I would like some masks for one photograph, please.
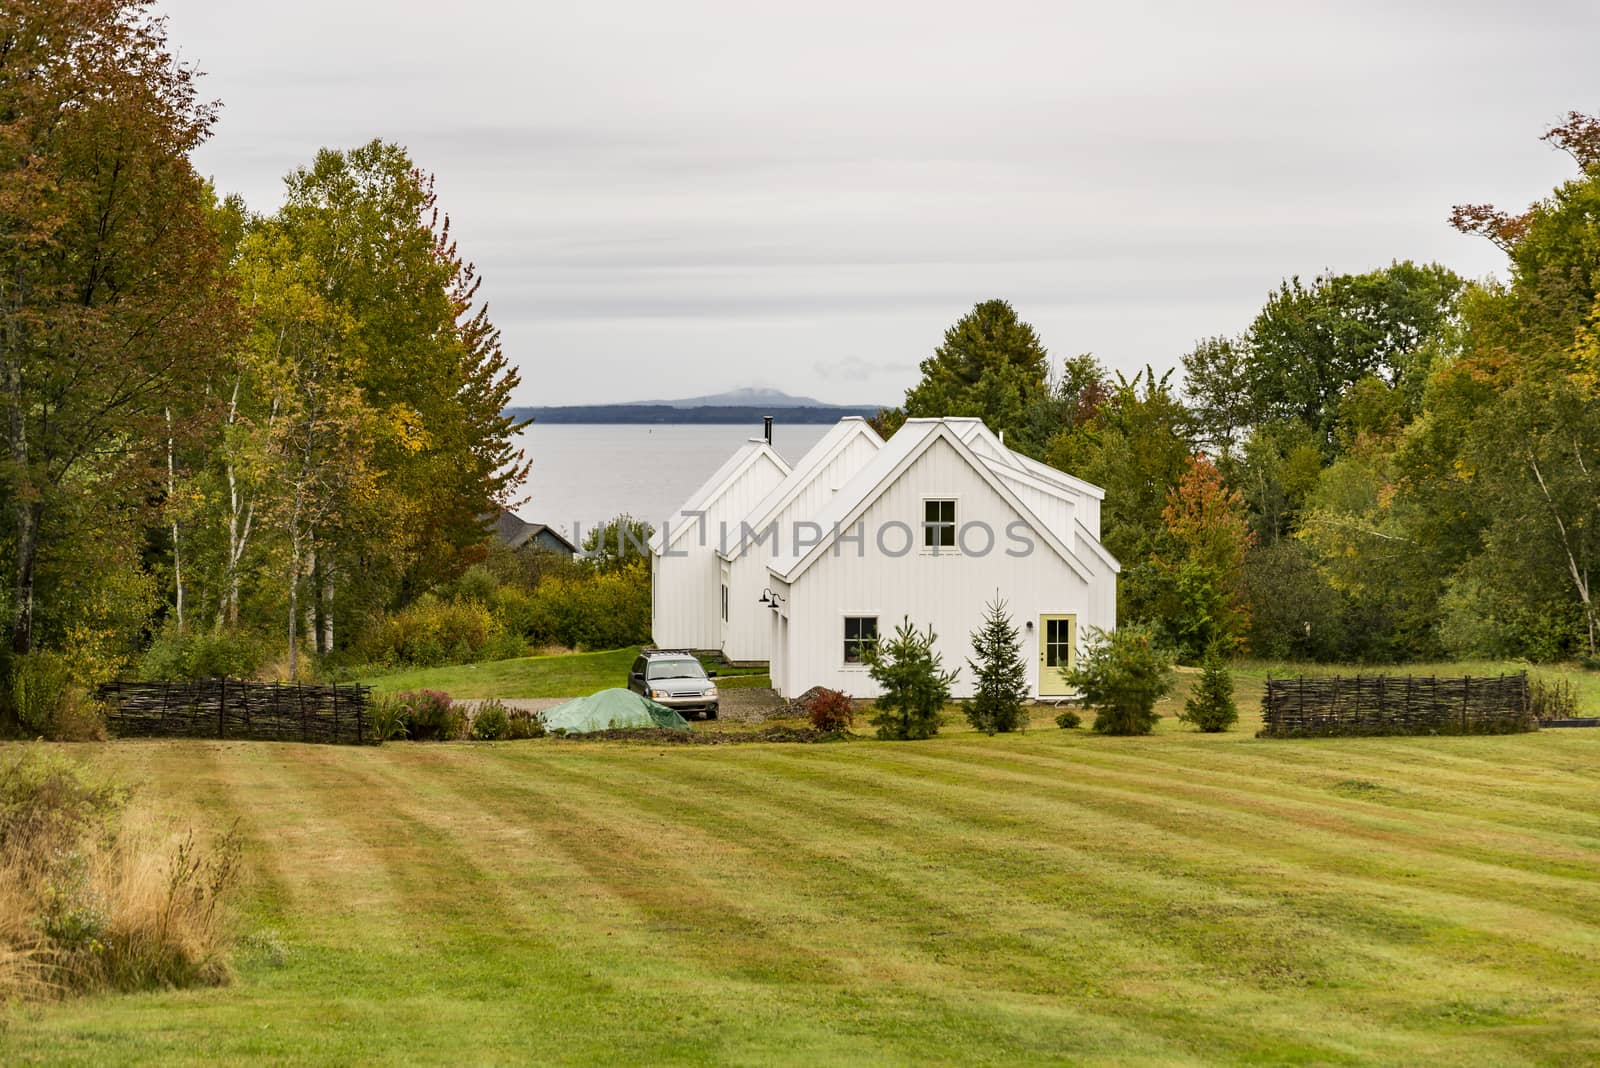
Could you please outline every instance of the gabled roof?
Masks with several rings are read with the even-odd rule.
[[[1011,449],[979,419],[971,417],[946,419],[957,428],[963,440],[986,458],[1011,470],[1034,476],[1069,492],[1104,500],[1104,489]]]
[[[578,548],[555,528],[544,523],[530,523],[528,527],[530,541],[538,538],[542,535],[546,535],[556,540],[570,552],[574,554],[578,553]]]
[[[802,554],[787,554],[769,562],[769,571],[784,581],[793,582],[831,547],[836,531],[848,531],[872,503],[909,468],[913,462],[937,442],[946,440],[967,463],[1081,578],[1088,582],[1093,574],[1068,544],[1023,503],[985,459],[976,454],[962,438],[964,419],[908,419],[873,459],[812,518],[824,532],[820,542]]]
[[[507,509],[500,509],[492,517],[495,535],[511,548],[518,548],[546,533],[561,543],[569,551],[575,553],[579,550],[556,529],[545,524],[528,522]]]
[[[822,437],[795,465],[789,473],[743,520],[753,531],[760,531],[776,519],[777,515],[797,497],[840,452],[857,439],[869,440],[875,449],[883,447],[883,441],[862,416],[844,417]],[[739,558],[747,546],[741,527],[736,545],[719,550],[719,555],[730,562]]]
[[[707,512],[746,473],[759,463],[769,462],[776,466],[781,475],[786,476],[790,470],[789,465],[762,438],[754,438],[747,441],[697,489],[668,523],[673,545],[677,542],[690,527],[698,528],[700,519],[688,513]],[[658,530],[651,536],[650,547],[653,553],[659,553],[670,546],[664,543],[665,530]]]

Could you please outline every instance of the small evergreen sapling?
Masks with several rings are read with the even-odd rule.
[[[1225,659],[1215,643],[1207,651],[1202,664],[1202,673],[1178,718],[1204,732],[1222,732],[1235,724],[1238,717],[1233,695],[1233,682]]]
[[[931,737],[938,732],[942,707],[949,700],[951,686],[959,672],[943,670],[941,657],[932,650],[937,637],[931,626],[924,632],[919,632],[906,616],[891,639],[879,641],[863,650],[863,660],[881,691],[868,720],[877,728],[877,737],[886,740],[917,740]]]
[[[1125,626],[1109,633],[1096,629],[1091,631],[1084,655],[1066,677],[1070,685],[1079,691],[1086,705],[1097,712],[1093,727],[1094,732],[1117,735],[1141,735],[1150,733],[1159,717],[1154,708],[1157,701],[1171,689],[1171,658],[1157,646],[1153,632],[1147,625]]]
[[[976,691],[972,700],[965,704],[965,713],[973,728],[991,734],[1024,729],[1027,723],[1026,704],[1028,693],[1026,666],[1018,646],[1019,633],[1006,610],[1006,604],[997,594],[996,599],[987,606],[983,625],[970,636],[977,661],[970,659],[966,662],[976,676]]]

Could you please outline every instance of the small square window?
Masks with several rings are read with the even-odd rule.
[[[937,500],[932,499],[924,501],[924,545],[928,548],[952,548],[956,546],[956,502],[952,500]]]
[[[863,662],[863,654],[866,649],[876,645],[878,635],[877,624],[877,617],[844,617],[844,663],[849,664],[857,664]]]

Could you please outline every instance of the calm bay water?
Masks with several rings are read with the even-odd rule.
[[[585,531],[624,511],[660,526],[744,441],[761,435],[761,426],[665,424],[645,425],[535,424],[522,431],[521,446],[533,465],[530,478],[518,495],[529,499],[515,509],[526,520],[550,524],[571,538],[575,522]],[[788,463],[795,463],[829,428],[825,425],[778,425],[774,433],[774,448]]]

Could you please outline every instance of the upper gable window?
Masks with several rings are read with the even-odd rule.
[[[929,499],[924,501],[924,547],[929,548],[954,548],[957,542],[956,519],[956,502],[952,499]]]

